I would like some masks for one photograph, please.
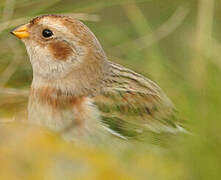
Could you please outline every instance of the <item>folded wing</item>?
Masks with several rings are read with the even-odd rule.
[[[109,128],[127,138],[137,138],[143,136],[145,133],[150,132],[157,134],[166,133],[177,133],[183,129],[178,125],[178,121],[175,117],[175,110],[173,105],[169,99],[155,83],[148,79],[132,71],[117,64],[110,63],[111,67],[111,72],[108,79],[105,83],[105,88],[101,94],[93,98],[95,104],[99,109],[101,113],[102,120]]]

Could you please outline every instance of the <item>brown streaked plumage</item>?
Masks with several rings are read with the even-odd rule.
[[[24,26],[17,28],[12,32],[24,42],[33,68],[33,79],[28,109],[30,122],[48,127],[58,132],[62,132],[64,137],[70,140],[90,140],[95,137],[107,136],[110,133],[122,138],[130,138],[139,137],[143,132],[150,131],[157,133],[175,133],[183,130],[178,124],[174,117],[174,107],[170,100],[154,82],[133,71],[115,63],[108,61],[104,51],[93,33],[81,22],[70,17],[54,15],[44,15],[34,19]],[[47,29],[46,35],[42,32]]]
[[[83,102],[85,98],[84,96],[80,97],[78,97],[71,95],[67,95],[69,94],[64,95],[61,91],[55,89],[55,88],[46,87],[42,87],[38,89],[31,89],[30,94],[30,99],[32,99],[32,101],[37,101],[41,104],[46,104],[54,109],[62,109],[76,107],[79,109],[81,109],[77,107],[80,107],[81,103],[82,102]]]

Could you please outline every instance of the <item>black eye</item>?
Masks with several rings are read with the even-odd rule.
[[[50,37],[54,34],[53,33],[52,31],[48,29],[44,29],[42,32],[42,35],[46,38]]]

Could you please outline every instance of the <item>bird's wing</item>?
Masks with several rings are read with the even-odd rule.
[[[175,110],[173,105],[169,99],[156,84],[140,75],[134,72],[119,65],[111,63],[112,68],[110,78],[108,82],[106,83],[106,87],[102,93],[94,97],[93,98],[95,105],[99,108],[103,122],[109,126],[112,130],[128,138],[136,137],[140,135],[144,132],[150,131],[156,133],[160,133],[164,132],[169,133],[175,133],[182,129],[178,124],[174,115]]]

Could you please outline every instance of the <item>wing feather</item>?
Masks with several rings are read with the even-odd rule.
[[[169,99],[163,92],[155,83],[148,79],[128,69],[116,64],[111,63],[111,71],[109,79],[105,83],[106,86],[102,92],[102,93],[98,95],[93,98],[95,105],[99,108],[103,122],[110,128],[116,132],[128,138],[134,138],[140,136],[143,132],[150,131],[156,133],[174,133],[179,132],[178,123],[175,117],[175,109],[172,103]]]

